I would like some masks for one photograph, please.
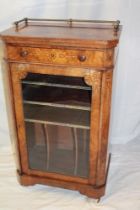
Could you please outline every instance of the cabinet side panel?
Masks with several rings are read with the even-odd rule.
[[[102,74],[100,71],[99,71],[95,71],[88,74],[85,77],[85,81],[88,85],[92,86],[92,95],[91,112],[91,116],[90,135],[90,170],[89,183],[93,185],[96,185],[96,179],[97,167],[97,163],[99,143],[99,139],[100,127],[99,128],[100,122],[100,117],[101,95]]]
[[[99,186],[104,185],[106,181],[107,171],[107,157],[108,139],[109,128],[110,112],[111,99],[112,83],[112,76],[113,72],[112,70],[108,70],[110,71],[103,72],[102,81],[101,101],[100,118],[100,129],[99,140],[98,159],[97,168],[96,185]]]
[[[16,166],[18,171],[21,172],[20,156],[18,151],[19,151],[18,147],[19,148],[17,135],[17,131],[15,119],[15,114],[13,98],[12,82],[11,81],[10,65],[6,62],[5,62],[3,58],[6,57],[6,49],[3,43],[2,48],[3,53],[2,58],[3,60],[1,61],[2,75],[4,90],[6,106],[7,115],[8,121],[8,125],[10,136],[10,138],[12,146],[14,153],[15,160],[16,162]]]
[[[114,52],[114,48],[110,48],[112,49],[108,49],[104,51],[104,67],[109,68],[107,67],[112,67],[113,69],[115,57],[114,55],[115,53]]]

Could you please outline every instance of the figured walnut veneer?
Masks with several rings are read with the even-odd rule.
[[[28,62],[33,63],[40,63],[58,65],[67,65],[81,67],[100,67],[104,68],[105,67],[112,68],[113,64],[113,59],[114,53],[113,49],[109,49],[105,51],[101,50],[79,50],[59,49],[42,48],[30,47],[18,47],[8,46],[7,51],[8,55],[8,59],[12,61]],[[85,60],[82,61],[82,57],[83,55]]]
[[[17,168],[19,181],[22,185],[33,185],[38,183],[67,188],[68,189],[77,190],[90,197],[99,198],[104,195],[107,173],[108,163],[107,156],[109,124],[113,72],[115,57],[115,48],[119,42],[120,29],[115,34],[113,28],[93,25],[86,28],[77,26],[69,28],[64,25],[59,27],[58,23],[51,26],[49,25],[43,25],[33,24],[23,27],[17,31],[13,28],[7,30],[2,33],[1,37],[5,46],[5,52],[4,59],[7,65],[7,67],[3,69],[3,73],[6,83],[6,92],[8,107],[10,106],[12,111],[8,112],[12,119],[11,138],[14,137],[15,146],[17,151],[16,155],[18,160]],[[26,140],[24,119],[21,86],[21,79],[25,78],[29,73],[33,73],[79,77],[84,78],[85,83],[92,88],[91,114],[89,152],[89,177],[87,178],[76,177],[30,169],[28,161],[27,146]]]

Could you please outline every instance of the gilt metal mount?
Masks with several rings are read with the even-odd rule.
[[[73,24],[76,23],[82,23],[80,24],[84,23],[82,24],[86,23],[93,24],[91,23],[98,24],[109,24],[113,26],[115,32],[117,32],[119,30],[120,22],[119,20],[115,21],[99,20],[88,20],[72,19],[45,19],[29,18],[24,18],[18,21],[15,21],[14,24],[16,28],[17,32],[18,31],[20,24],[23,23],[25,28],[26,27],[29,25],[29,21],[30,23],[33,22],[39,22],[37,23],[41,22],[39,23],[44,22],[62,22],[60,23],[64,22],[64,23],[66,22],[67,23],[69,27],[73,27]]]

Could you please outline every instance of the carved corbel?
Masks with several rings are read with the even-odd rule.
[[[17,75],[20,80],[25,78],[28,74],[28,72],[24,70],[25,71],[19,71],[17,74]]]
[[[27,73],[27,68],[25,68],[25,65],[21,64],[19,65],[18,65],[16,69],[17,75],[20,80],[25,78],[27,76],[28,72]],[[25,71],[25,69],[26,69],[26,70]]]
[[[101,84],[100,80],[101,82],[101,72],[97,71],[91,71],[93,70],[89,71],[85,74],[84,79],[85,83],[88,85],[93,87],[95,92],[97,90],[101,87],[100,83]]]
[[[27,76],[28,72],[29,71],[25,70],[25,67],[21,64],[17,66],[15,66],[13,65],[11,69],[11,71],[13,75],[13,80],[16,80],[14,81],[19,80],[26,78],[25,77]]]

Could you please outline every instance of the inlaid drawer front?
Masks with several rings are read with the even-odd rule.
[[[99,67],[107,67],[111,66],[113,62],[113,58],[112,53],[106,53],[106,51],[100,51],[94,50],[96,51],[82,50],[77,50],[57,49],[52,49],[28,47],[22,47],[8,46],[7,50],[8,52],[8,59],[12,60],[13,61],[32,62],[37,63],[41,63],[61,65],[67,65],[80,66]]]

